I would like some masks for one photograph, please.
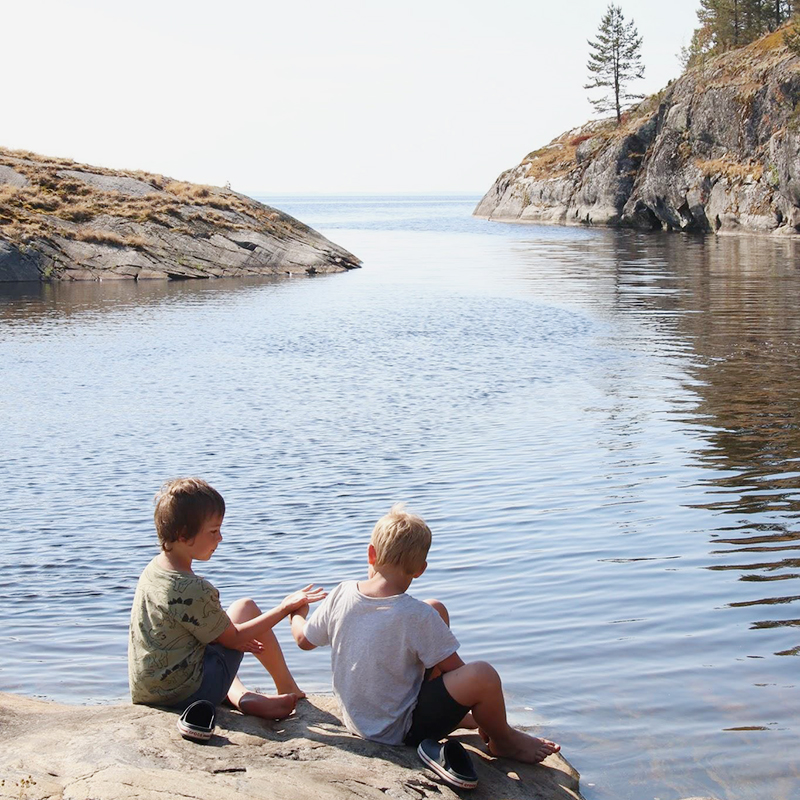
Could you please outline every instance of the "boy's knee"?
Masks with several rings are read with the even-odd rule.
[[[428,599],[423,602],[435,609],[449,627],[450,622],[449,613],[445,605],[440,601],[436,599]]]
[[[499,675],[495,668],[487,662],[481,661],[476,662],[471,662],[466,665],[471,671],[470,677],[473,681],[478,682],[488,687],[493,687],[501,684],[501,680]]]
[[[237,600],[228,607],[227,611],[228,615],[232,621],[236,622],[247,621],[261,614],[260,610],[255,601],[249,598],[243,598]]]

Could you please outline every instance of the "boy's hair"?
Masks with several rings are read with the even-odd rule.
[[[406,511],[403,503],[395,503],[387,514],[376,523],[370,540],[376,551],[376,567],[385,564],[398,565],[409,575],[414,574],[424,567],[432,538],[431,530],[422,518]]]
[[[198,533],[203,523],[212,517],[225,515],[225,503],[220,493],[203,480],[198,478],[179,478],[165,482],[156,496],[154,519],[160,545],[163,551],[170,552],[172,542],[183,540],[192,540]]]

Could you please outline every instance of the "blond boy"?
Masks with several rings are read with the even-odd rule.
[[[432,532],[421,518],[407,512],[398,503],[376,524],[368,550],[368,580],[344,582],[335,588],[308,621],[309,606],[298,607],[291,615],[292,632],[299,647],[305,650],[332,645],[333,688],[342,705],[345,724],[355,734],[384,743],[416,745],[424,739],[439,740],[459,726],[477,726],[491,754],[535,763],[558,751],[561,746],[511,728],[507,721],[501,682],[497,672],[487,662],[464,663],[456,652],[460,645],[448,626],[449,618],[446,608],[436,600],[422,602],[405,593],[413,580],[424,574]]]
[[[286,597],[278,606],[264,614],[251,599],[236,600],[226,611],[220,606],[219,593],[210,582],[193,572],[193,560],[208,561],[222,540],[221,529],[226,503],[215,489],[199,478],[182,478],[166,482],[156,498],[155,521],[161,552],[147,565],[138,582],[132,608],[129,644],[129,683],[133,702],[184,709],[197,700],[208,700],[216,706],[226,698],[241,712],[275,720],[290,715],[302,693],[288,668],[272,628],[292,611],[324,598],[325,592],[310,585]],[[236,675],[244,652],[253,652],[273,678],[278,694],[270,696],[248,691]]]

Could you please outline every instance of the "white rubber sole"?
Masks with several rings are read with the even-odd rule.
[[[467,789],[472,789],[477,787],[477,781],[466,781],[458,778],[443,768],[439,763],[432,760],[419,745],[417,751],[419,756],[424,763],[447,783],[458,788]]]
[[[182,724],[181,720],[178,720],[176,727],[184,738],[200,741],[206,741],[210,740],[213,734],[213,731],[202,731],[188,727]]]

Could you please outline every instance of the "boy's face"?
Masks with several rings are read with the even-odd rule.
[[[210,559],[219,544],[222,540],[221,529],[223,519],[222,515],[218,515],[207,518],[202,524],[199,531],[193,539],[187,542],[188,548],[193,559],[205,561]]]

